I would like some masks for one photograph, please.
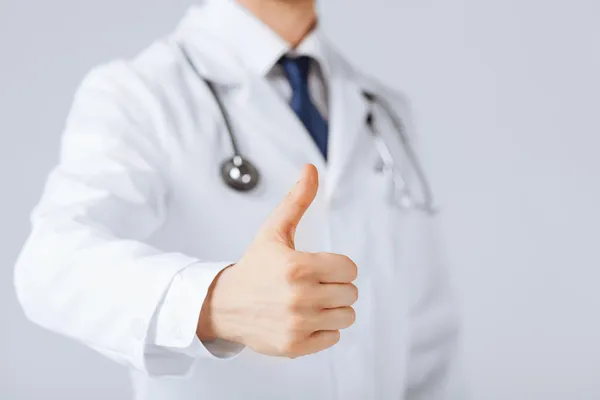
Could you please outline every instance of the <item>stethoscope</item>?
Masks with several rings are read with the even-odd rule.
[[[371,110],[375,104],[385,111],[399,136],[408,160],[412,166],[422,194],[422,200],[418,200],[409,186],[405,174],[397,168],[392,153],[377,128],[372,111],[367,114],[366,122],[369,127],[381,162],[377,166],[377,171],[389,175],[391,180],[390,199],[393,205],[405,210],[418,210],[430,215],[436,213],[431,187],[417,156],[409,141],[405,126],[401,118],[385,100],[368,91],[363,91],[363,95],[371,104]],[[208,87],[220,111],[230,141],[233,155],[222,162],[220,166],[220,172],[223,182],[232,189],[241,192],[249,192],[256,188],[261,178],[261,174],[254,164],[241,154],[236,139],[230,117],[215,87],[214,83],[202,76],[191,59],[184,46],[180,44],[179,46],[187,62],[196,74]]]

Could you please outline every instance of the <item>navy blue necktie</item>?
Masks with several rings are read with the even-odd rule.
[[[328,123],[320,113],[312,101],[309,91],[308,82],[308,78],[311,59],[306,56],[302,56],[294,58],[284,56],[279,62],[283,69],[292,89],[292,96],[290,105],[298,117],[304,125],[314,140],[325,159],[327,159],[328,137]]]

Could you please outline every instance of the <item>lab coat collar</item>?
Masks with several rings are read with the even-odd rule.
[[[306,137],[304,159],[297,162],[312,162],[322,171],[327,195],[331,196],[342,179],[357,146],[360,134],[364,134],[366,117],[370,105],[362,93],[369,86],[364,84],[360,74],[355,71],[327,39],[318,26],[296,49],[291,50],[288,44],[259,20],[232,0],[205,0],[201,4],[191,7],[176,31],[174,37],[175,41],[185,46],[195,66],[205,78],[222,85],[252,87],[255,94],[265,87],[263,79],[255,79],[268,73],[282,55],[288,52],[310,55],[319,62],[329,89],[329,136],[330,144],[327,164],[323,160],[314,144]],[[264,110],[272,113],[279,105],[274,103],[265,110],[248,107],[264,124],[264,130],[275,143],[293,158],[297,158],[298,132],[303,129],[287,107],[280,110],[281,115],[290,114],[288,118],[282,118],[288,125],[286,135],[279,130],[269,129],[269,116],[263,114]],[[263,94],[263,103],[270,99],[269,90]]]
[[[282,38],[253,14],[233,0],[205,0],[201,3],[190,7],[175,33],[176,40],[212,56],[210,60],[193,57],[196,65],[207,78],[220,84],[232,84],[241,83],[250,76],[266,76],[285,53],[310,56],[318,62],[327,80],[331,74],[320,28],[318,24],[295,50]],[[220,47],[218,52],[204,52],[208,48]],[[217,60],[214,55],[222,59]]]

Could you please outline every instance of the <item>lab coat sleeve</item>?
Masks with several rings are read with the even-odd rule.
[[[228,263],[207,263],[185,254],[162,251],[148,244],[150,236],[163,224],[168,195],[166,168],[168,161],[163,153],[150,116],[161,109],[142,79],[124,62],[115,62],[92,71],[79,88],[63,136],[59,163],[50,174],[41,200],[31,215],[32,229],[15,267],[15,288],[20,302],[29,319],[50,330],[74,339],[118,362],[153,375],[182,375],[192,366],[192,357],[202,355],[214,357],[202,344],[193,355],[172,349],[186,349],[194,343],[197,319],[205,295],[214,278]],[[159,317],[163,305],[166,309],[156,343],[148,342],[149,333]],[[169,304],[178,304],[192,299],[183,312],[173,313]],[[195,284],[181,283],[181,273],[189,269]]]
[[[227,266],[233,263],[218,263],[214,264],[198,263],[186,268],[175,276],[151,324],[147,340],[146,353],[146,360],[157,360],[152,363],[155,375],[187,375],[195,359],[207,356],[223,359],[235,358],[243,349],[243,345],[219,339],[208,341],[200,341],[195,334],[198,320],[199,311],[202,307],[208,287],[207,283],[213,281],[215,276]],[[163,361],[172,358],[172,352],[181,353],[185,358],[168,364]]]

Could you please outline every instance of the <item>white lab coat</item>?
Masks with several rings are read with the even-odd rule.
[[[410,128],[407,106],[403,96],[385,90],[353,69],[331,48],[330,113],[330,155],[327,163],[287,104],[261,78],[249,75],[241,62],[214,38],[191,33],[201,28],[184,22],[174,34],[156,43],[133,60],[119,60],[91,71],[79,89],[64,133],[59,164],[51,173],[41,201],[32,215],[33,229],[16,266],[15,281],[18,297],[28,317],[39,325],[72,338],[131,368],[138,400],[259,399],[458,399],[457,319],[436,237],[436,219],[417,212],[403,213],[388,202],[389,176],[375,172],[378,154],[364,120],[370,107],[360,92],[365,88],[389,99]],[[359,267],[356,325],[342,332],[340,343],[327,351],[293,360],[267,357],[246,349],[233,358],[222,359],[206,350],[192,357],[183,350],[196,330],[194,325],[173,326],[169,333],[148,343],[155,315],[176,275],[192,266],[209,283],[217,272],[242,255],[262,222],[294,184],[306,162],[318,166],[321,184],[318,197],[299,226],[296,241],[299,250],[336,252],[350,256]],[[240,149],[263,173],[258,190],[245,194],[229,190],[219,177],[219,164],[231,154],[231,147],[213,97],[183,58],[174,41],[185,42],[202,74],[218,84],[219,91],[232,119]],[[399,165],[404,165],[398,134],[388,126],[385,113],[375,109],[375,118]],[[205,293],[190,289],[180,297],[201,304]]]

